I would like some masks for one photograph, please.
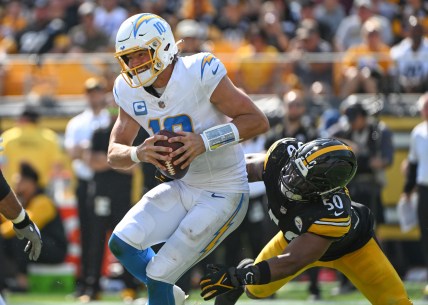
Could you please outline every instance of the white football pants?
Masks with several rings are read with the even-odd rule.
[[[130,245],[138,249],[142,250],[165,241],[165,243],[160,250],[147,266],[147,276],[153,279],[173,284],[189,269],[215,249],[221,242],[225,238],[241,224],[247,212],[249,195],[245,193],[214,193],[189,186],[178,179],[170,182],[159,185],[144,195],[142,199],[130,210],[116,227],[113,233]]]

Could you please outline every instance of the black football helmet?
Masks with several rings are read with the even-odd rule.
[[[307,201],[316,196],[323,196],[346,186],[351,180],[355,174],[357,167],[357,163],[355,155],[351,148],[346,144],[336,139],[324,138],[320,138],[307,143],[294,152],[288,161],[281,170],[279,185],[282,193],[290,200]]]

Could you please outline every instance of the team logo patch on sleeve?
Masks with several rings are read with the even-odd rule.
[[[205,69],[208,66],[210,66],[212,74],[215,75],[216,75],[217,72],[219,67],[219,64],[216,65],[212,64],[218,60],[213,54],[206,54],[202,60],[201,65],[201,79],[202,79]]]
[[[134,114],[138,116],[142,115],[146,115],[147,114],[147,110],[146,103],[143,101],[138,101],[133,103]]]

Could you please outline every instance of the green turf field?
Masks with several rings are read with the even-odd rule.
[[[336,286],[336,283],[322,283],[322,291],[323,301],[311,302],[306,300],[308,296],[307,293],[307,283],[303,282],[291,282],[279,291],[275,299],[263,300],[256,301],[247,299],[245,296],[241,298],[238,304],[256,305],[271,305],[282,304],[287,305],[314,304],[326,305],[324,304],[363,305],[369,304],[360,293],[356,292],[340,296],[332,296],[330,292],[332,288]],[[29,293],[25,294],[9,293],[6,297],[7,305],[48,305],[59,304],[63,305],[78,304],[71,296],[57,293],[47,294],[43,294]],[[421,301],[423,284],[421,283],[406,283],[406,287],[409,294],[415,305],[428,305],[428,301]],[[113,293],[109,293],[102,296],[102,300],[94,302],[91,304],[106,305],[113,305],[124,304],[120,299],[119,294]],[[188,300],[186,301],[186,305],[212,305],[214,302],[204,302],[200,296],[198,291],[194,290],[191,294]],[[142,298],[132,304],[139,305],[145,305],[145,294],[141,294]]]

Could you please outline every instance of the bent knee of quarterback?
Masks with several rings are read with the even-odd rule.
[[[129,245],[120,238],[114,234],[112,234],[109,240],[108,244],[109,248],[114,256],[119,260],[125,256],[123,255],[127,255],[130,253],[139,251],[137,249]]]

